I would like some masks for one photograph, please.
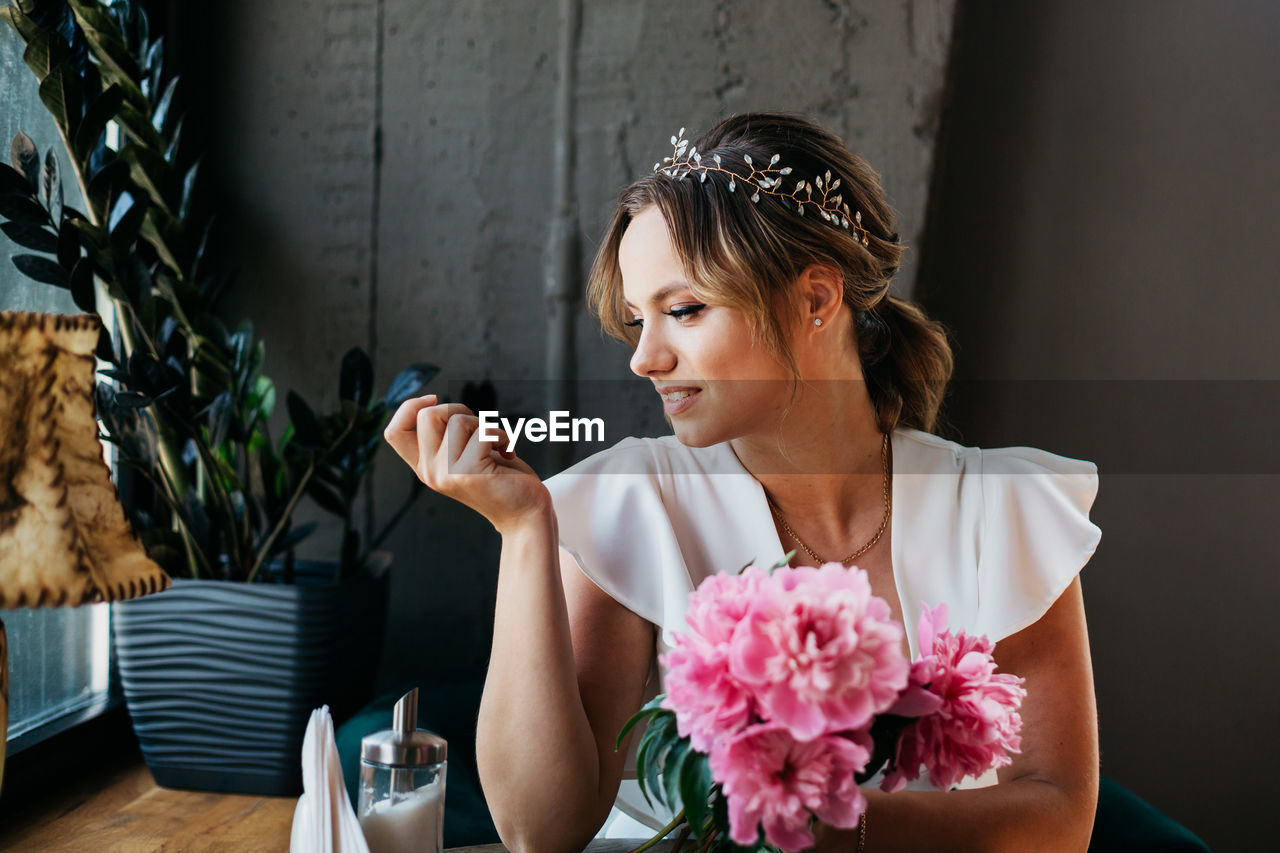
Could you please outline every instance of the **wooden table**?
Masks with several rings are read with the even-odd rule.
[[[43,853],[237,853],[287,853],[297,798],[218,794],[165,789],[156,785],[145,765],[138,761],[102,774],[88,774],[25,812],[7,816],[0,828],[0,851],[39,851]],[[594,841],[584,853],[626,853],[640,844],[640,840]],[[506,853],[502,844],[454,848],[449,853]],[[670,846],[660,845],[651,849],[665,853]]]

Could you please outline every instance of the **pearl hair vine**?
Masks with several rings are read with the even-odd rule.
[[[830,170],[810,181],[798,178],[790,191],[783,188],[783,178],[791,174],[792,167],[779,165],[780,155],[774,153],[766,166],[755,163],[749,153],[742,156],[751,173],[742,175],[726,167],[721,155],[717,153],[706,159],[685,139],[685,128],[681,128],[678,134],[670,138],[675,152],[654,165],[654,171],[682,181],[693,173],[697,173],[700,182],[705,183],[709,173],[716,172],[729,176],[728,191],[735,192],[738,181],[742,181],[754,188],[750,200],[758,204],[762,193],[777,197],[784,206],[804,217],[807,205],[813,207],[824,220],[856,232],[858,241],[864,246],[869,246],[868,231],[862,224],[861,211],[852,211],[837,192],[841,183],[839,177],[833,180]]]

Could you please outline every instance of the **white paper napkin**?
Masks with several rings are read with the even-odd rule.
[[[370,853],[347,793],[338,756],[331,716],[327,705],[312,711],[302,746],[302,768],[304,792],[298,802],[292,826],[290,853]]]

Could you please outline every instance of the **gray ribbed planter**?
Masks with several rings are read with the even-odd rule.
[[[311,710],[327,703],[338,721],[370,699],[384,625],[389,572],[376,579],[361,574],[336,585],[322,578],[333,577],[334,565],[298,564],[299,583],[293,585],[177,580],[165,592],[113,605],[113,630],[126,702],[145,759],[158,785],[173,788],[266,795],[295,795],[301,792],[300,747]]]

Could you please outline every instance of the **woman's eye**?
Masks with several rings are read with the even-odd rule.
[[[679,321],[693,317],[705,308],[705,304],[694,304],[696,305],[680,306],[661,313],[672,317]],[[643,327],[643,318],[636,318],[628,322],[622,323],[626,327]]]
[[[706,307],[703,303],[694,305],[683,306],[672,309],[663,313],[678,319],[686,319],[694,316]]]

